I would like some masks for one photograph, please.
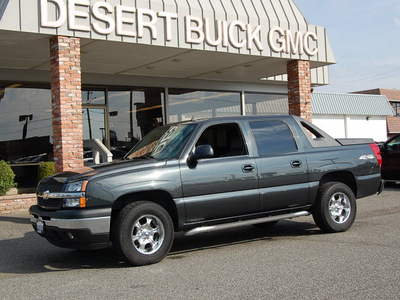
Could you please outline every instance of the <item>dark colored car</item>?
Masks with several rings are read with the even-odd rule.
[[[172,245],[175,232],[183,231],[188,235],[246,225],[271,226],[279,220],[304,216],[312,214],[317,225],[325,232],[339,232],[349,230],[356,216],[356,199],[380,192],[382,188],[380,169],[380,150],[372,139],[334,139],[312,124],[298,117],[287,116],[249,116],[196,120],[157,127],[150,132],[120,161],[95,166],[87,173],[66,172],[45,178],[39,183],[37,193],[38,203],[30,208],[31,222],[36,232],[57,246],[87,250],[106,247],[110,244],[128,261],[135,265],[143,265],[158,262],[167,255]]]
[[[400,181],[400,133],[391,138],[386,141],[381,147],[381,153],[383,162],[382,163],[382,170],[381,168],[382,179],[388,182],[393,182]]]

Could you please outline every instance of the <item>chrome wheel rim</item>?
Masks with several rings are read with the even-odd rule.
[[[331,198],[329,201],[329,213],[332,220],[338,224],[342,224],[344,223],[349,219],[351,211],[351,206],[349,198],[343,193],[335,193]]]
[[[149,255],[157,252],[162,245],[164,240],[165,234],[164,227],[160,219],[153,215],[144,215],[139,218],[134,224],[132,230],[132,242],[137,251],[143,254]]]

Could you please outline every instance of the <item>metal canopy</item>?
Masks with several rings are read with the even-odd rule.
[[[50,70],[49,37],[56,35],[76,36],[81,38],[82,73],[151,76],[260,83],[260,79],[286,74],[286,62],[295,59],[310,60],[312,69],[336,63],[324,28],[308,24],[292,0],[277,0],[265,1],[259,0],[183,1],[179,0],[127,1],[113,0],[101,1],[78,0],[74,1],[58,0],[32,0],[26,1],[10,0],[2,2],[2,14],[0,18],[0,69],[41,70]],[[48,27],[50,23],[62,19],[60,8],[67,14],[63,23],[59,21],[58,27]],[[98,13],[97,17],[108,16],[114,20],[107,23],[93,16],[97,4]],[[70,17],[68,2],[81,4],[74,7],[75,18]],[[225,36],[216,47],[209,44],[217,42],[218,33]],[[205,23],[208,18],[210,28],[206,32]],[[310,55],[305,52],[310,51],[318,49],[317,53]],[[116,29],[107,28],[113,21]],[[326,84],[326,80],[319,79],[317,83]],[[139,24],[142,24],[142,36],[139,38],[140,31]],[[202,39],[198,30],[202,31],[206,37]],[[291,47],[289,52],[278,48]],[[304,51],[302,47],[306,40],[308,44]],[[122,29],[117,33],[118,21]],[[136,37],[127,36],[133,31]],[[44,4],[47,10],[46,15],[43,11]],[[169,19],[162,16],[169,13]],[[122,15],[117,14],[118,9]],[[70,29],[78,27],[82,29]]]
[[[394,115],[393,109],[385,95],[350,94],[326,93],[312,93],[312,110],[313,114],[328,115],[357,115],[380,116],[390,116]]]

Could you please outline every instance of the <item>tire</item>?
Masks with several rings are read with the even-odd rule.
[[[355,197],[353,191],[345,184],[338,182],[330,182],[322,185],[319,190],[317,199],[312,213],[314,221],[321,230],[328,233],[340,232],[347,231],[352,225],[355,219],[357,207]]]
[[[164,208],[153,202],[142,201],[132,203],[123,208],[118,215],[112,229],[112,239],[114,248],[129,262],[133,265],[139,266],[157,263],[163,259],[167,255],[171,248],[173,242],[174,232],[173,224],[170,216]]]
[[[254,227],[261,229],[266,229],[274,227],[279,221],[280,220],[275,220],[277,221],[273,221],[261,223],[253,224]]]

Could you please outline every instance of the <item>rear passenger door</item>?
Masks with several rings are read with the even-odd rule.
[[[258,154],[255,158],[258,172],[260,195],[260,211],[268,211],[291,208],[308,204],[309,195],[308,172],[307,164],[305,154],[297,149],[299,148],[287,123],[281,120],[272,120],[249,121],[250,128],[257,146]]]

